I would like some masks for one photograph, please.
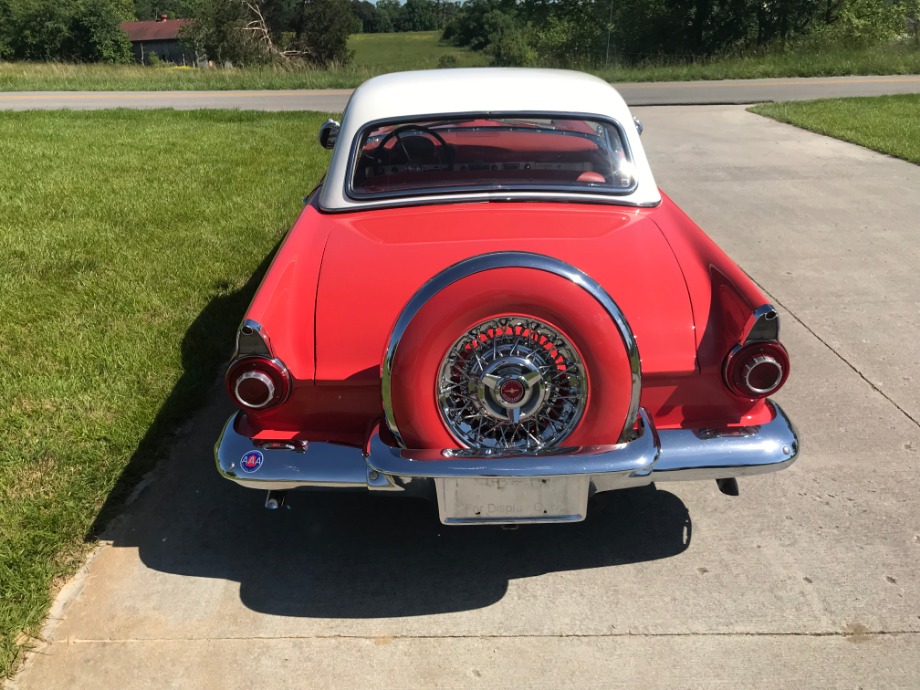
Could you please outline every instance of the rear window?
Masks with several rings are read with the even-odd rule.
[[[540,191],[615,194],[627,194],[636,187],[628,150],[618,124],[600,119],[541,116],[537,117],[484,115],[405,121],[371,125],[360,132],[353,158],[349,194],[356,198],[368,198],[483,191]]]

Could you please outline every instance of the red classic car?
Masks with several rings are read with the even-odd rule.
[[[787,380],[790,359],[779,339],[778,314],[748,277],[657,187],[639,139],[641,128],[614,87],[586,74],[551,70],[479,69],[400,73],[371,79],[354,92],[340,124],[329,120],[320,132],[320,143],[333,150],[329,171],[280,248],[241,324],[225,383],[239,411],[229,420],[215,448],[219,473],[243,486],[268,490],[267,507],[278,507],[290,488],[353,489],[432,499],[445,525],[582,521],[593,493],[671,480],[714,479],[725,493],[737,494],[737,477],[783,469],[795,461],[799,446],[796,431],[779,406],[766,398]]]

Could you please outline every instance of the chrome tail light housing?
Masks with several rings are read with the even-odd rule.
[[[750,399],[759,399],[767,397],[780,389],[788,378],[790,366],[788,354],[782,344],[774,340],[749,342],[735,347],[726,358],[723,371],[725,385],[736,395]]]
[[[233,401],[244,410],[265,410],[281,404],[287,399],[291,388],[291,376],[281,360],[255,356],[238,359],[231,364],[226,375],[226,388]]]

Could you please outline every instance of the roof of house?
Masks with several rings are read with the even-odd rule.
[[[125,31],[131,42],[140,42],[170,40],[177,39],[181,28],[190,24],[192,20],[188,19],[160,19],[162,20],[139,21],[128,21],[120,23],[120,28]]]

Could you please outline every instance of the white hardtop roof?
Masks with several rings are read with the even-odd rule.
[[[481,113],[504,113],[593,115],[614,120],[622,125],[632,156],[636,189],[628,195],[580,194],[576,192],[471,192],[419,197],[418,201],[426,203],[467,199],[511,198],[576,200],[645,206],[657,205],[661,199],[626,102],[610,84],[596,77],[576,71],[515,68],[466,68],[391,73],[370,79],[355,90],[346,108],[327,177],[320,195],[320,205],[324,210],[343,211],[371,207],[412,203],[412,198],[380,200],[353,199],[347,196],[346,189],[350,160],[356,137],[367,123],[392,118]]]

